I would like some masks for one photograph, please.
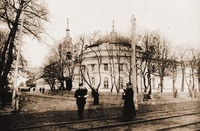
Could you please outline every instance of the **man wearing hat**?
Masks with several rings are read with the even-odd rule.
[[[126,84],[127,86],[127,87],[124,91],[124,97],[123,95],[124,103],[123,116],[125,121],[130,120],[134,120],[135,116],[136,118],[136,113],[134,104],[133,99],[134,95],[132,87],[132,85],[130,82]]]
[[[81,83],[80,82],[79,87],[75,92],[74,97],[76,98],[76,102],[78,109],[78,117],[79,119],[83,119],[83,115],[84,107],[86,103],[87,95],[88,97],[87,93],[87,89],[85,88],[83,88],[83,84]]]

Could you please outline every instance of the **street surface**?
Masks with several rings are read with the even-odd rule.
[[[77,121],[77,108],[75,102],[75,98],[73,98],[73,93],[69,93],[63,92],[63,94],[51,95],[34,93],[32,92],[30,93],[25,93],[21,94],[20,108],[20,112],[13,113],[4,111],[5,112],[1,111],[1,116],[0,120],[2,125],[0,125],[1,129],[9,129],[9,128],[13,129],[23,127],[36,126],[41,123],[46,124],[69,122]],[[97,119],[101,118],[120,117],[122,116],[123,105],[123,101],[121,98],[121,94],[114,94],[101,93],[100,96],[100,105],[96,106],[92,105],[93,99],[91,96],[87,99],[87,104],[84,113],[84,119],[87,120]],[[155,111],[161,112],[159,111],[174,110],[179,110],[183,109],[187,107],[195,108],[200,107],[199,93],[197,98],[191,98],[186,96],[182,96],[178,98],[172,98],[167,94],[161,99],[155,99],[155,98],[145,101],[139,102],[139,106],[138,115],[142,113],[146,113]],[[193,119],[189,116],[185,116],[182,120],[187,119],[188,120],[193,121]],[[157,123],[162,127],[165,127],[166,123],[164,121],[163,126],[161,122]],[[147,128],[149,126],[153,127],[152,124],[147,124]],[[119,129],[126,129],[123,126]],[[180,118],[180,123],[184,123]],[[127,126],[131,129],[133,126]],[[41,128],[37,128],[34,130],[38,130]],[[147,117],[143,119],[149,119]],[[48,126],[47,129],[51,129]],[[142,126],[144,128],[146,125]],[[55,129],[58,127],[56,125]]]

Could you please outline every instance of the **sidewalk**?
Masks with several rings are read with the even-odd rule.
[[[77,110],[76,100],[73,96],[75,92],[68,92],[64,91],[66,92],[61,92],[55,95],[43,94],[39,92],[32,92],[22,93],[20,94],[21,98],[20,107],[21,114],[24,113],[28,113],[33,112],[31,113],[37,112],[58,111]],[[198,91],[197,98],[193,98],[189,97],[187,93],[183,93],[178,96],[178,98],[173,98],[172,93],[163,93],[161,98],[159,99],[155,98],[156,94],[155,93],[151,100],[150,98],[148,101],[143,101],[142,97],[142,93],[138,95],[138,110],[140,110],[145,107],[145,109],[148,105],[148,107],[158,105],[160,105],[172,103],[176,104],[179,103],[191,101],[196,102],[200,101],[200,94]],[[91,92],[88,92],[89,96],[86,103],[85,109],[87,110],[115,108],[122,108],[123,106],[124,101],[122,99],[122,93],[105,93],[100,92],[100,98],[99,96],[100,105],[93,105],[93,99],[91,96]],[[10,109],[11,105],[8,105],[7,108],[1,109],[0,111],[0,115],[4,114],[8,114],[12,112],[14,109]]]

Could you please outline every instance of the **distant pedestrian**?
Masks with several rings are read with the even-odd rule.
[[[92,89],[92,97],[94,98],[93,105],[99,105],[99,94],[97,89]]]
[[[39,89],[39,90],[41,94],[42,88]]]
[[[66,82],[66,89],[69,91],[73,90],[72,89],[72,79],[70,78],[68,78]]]
[[[127,83],[127,87],[124,91],[123,97],[122,97],[124,100],[124,106],[123,113],[123,117],[125,121],[132,120],[134,120],[136,116],[136,112],[133,100],[134,95],[132,87],[132,84],[131,83]]]
[[[45,88],[43,86],[42,93],[43,95],[45,91]]]
[[[79,87],[75,92],[74,97],[76,98],[76,102],[78,109],[78,117],[79,119],[83,119],[84,105],[85,107],[87,96],[88,96],[87,93],[87,89],[85,88],[83,88],[83,84],[81,83],[80,82]]]

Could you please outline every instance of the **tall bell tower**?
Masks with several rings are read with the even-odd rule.
[[[72,39],[70,35],[69,22],[69,18],[67,18],[67,23],[66,34],[64,38],[63,39],[63,52],[70,52],[73,53],[71,52],[73,49]]]

